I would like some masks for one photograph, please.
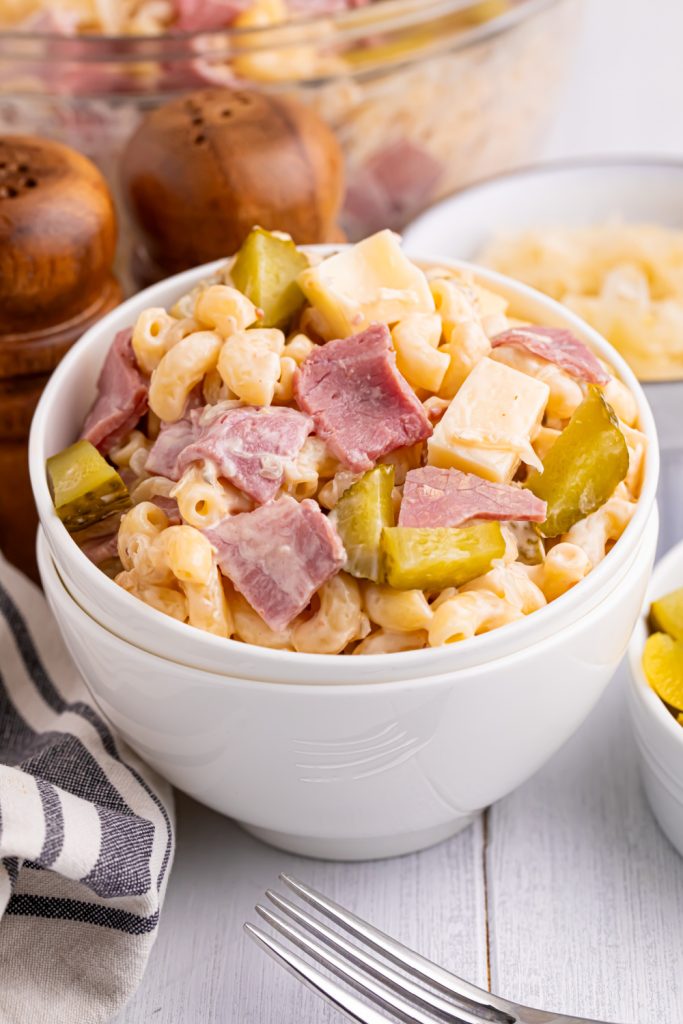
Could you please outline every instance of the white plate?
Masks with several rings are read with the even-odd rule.
[[[650,222],[683,229],[683,162],[652,159],[606,159],[594,161],[565,161],[528,168],[491,178],[465,189],[433,206],[413,222],[404,233],[405,244],[413,250],[428,251],[434,255],[474,260],[493,237],[535,227],[566,225],[577,226],[615,219],[631,222]]]

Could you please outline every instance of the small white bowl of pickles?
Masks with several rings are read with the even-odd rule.
[[[659,825],[678,851],[683,857],[683,541],[672,549],[656,566],[642,614],[635,631],[629,649],[631,671],[630,708],[634,731],[639,750],[641,773],[646,794]]]

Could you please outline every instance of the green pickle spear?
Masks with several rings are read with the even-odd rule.
[[[653,629],[666,633],[677,640],[683,641],[683,587],[653,602],[650,611],[650,618]]]
[[[598,509],[604,504],[627,474],[629,465],[628,448],[613,411],[597,388],[591,386],[585,399],[575,411],[567,425],[546,455],[543,473],[533,469],[525,484],[538,497],[548,502],[547,518],[538,528],[542,536],[555,537],[565,533],[576,523]]]
[[[506,546],[499,522],[489,522],[461,528],[423,528],[401,527],[385,528],[381,537],[385,560],[386,579],[390,586],[402,590],[439,590],[454,586],[460,586],[490,570],[493,560],[504,556]]]
[[[664,702],[677,711],[683,711],[683,643],[664,633],[658,632],[649,636],[645,644],[643,656],[643,667],[647,680],[652,688]]]
[[[394,467],[389,465],[379,465],[366,473],[344,492],[330,515],[336,526],[347,553],[346,571],[357,577],[369,579],[379,583],[384,581],[383,564],[381,545],[382,532],[384,528],[393,526],[394,516],[391,494],[394,482]]]
[[[57,514],[69,531],[73,533],[131,505],[129,493],[121,477],[89,441],[81,440],[46,460],[46,466],[49,486]]]
[[[294,242],[257,227],[253,228],[240,248],[231,271],[231,276],[235,286],[247,296],[265,314],[258,324],[259,327],[281,327],[287,324],[304,303],[304,296],[295,279],[309,264],[307,257],[298,250]]]

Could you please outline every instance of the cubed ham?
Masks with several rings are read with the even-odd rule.
[[[252,511],[226,518],[215,528],[204,532],[216,550],[220,569],[271,628],[277,630],[284,629],[309,603],[316,590],[343,567],[345,560],[344,548],[333,525],[313,500],[297,501],[287,494]]]
[[[105,562],[118,557],[118,531],[105,536],[92,538],[85,541],[80,545],[83,552],[89,560],[98,566]]]
[[[529,490],[516,486],[490,482],[474,474],[431,466],[427,466],[407,472],[399,516],[399,525],[410,527],[458,527],[473,519],[543,522],[546,517],[546,503],[538,498]]]
[[[379,458],[398,448],[410,446],[431,436],[432,427],[420,402],[397,368],[389,330],[384,324],[374,324],[359,334],[343,339],[335,340],[317,348],[303,363],[295,375],[294,392],[298,406],[313,417],[317,433],[340,461],[357,473],[370,469]]]
[[[184,418],[173,423],[162,424],[160,431],[149,453],[145,467],[147,473],[168,478],[172,480],[178,480],[182,474],[179,464],[179,458],[186,448],[194,442],[199,434],[199,430],[195,420],[188,415]]]
[[[200,428],[195,438],[178,456],[175,468],[180,474],[193,462],[208,461],[215,465],[218,476],[226,478],[260,505],[274,498],[281,486],[286,464],[297,456],[313,426],[313,421],[299,411],[286,407],[254,407],[244,406],[230,409],[212,418]],[[191,414],[192,423],[199,422],[196,412]]]
[[[97,397],[85,421],[82,437],[96,446],[101,453],[105,455],[135,427],[148,408],[148,380],[141,372],[136,362],[132,346],[132,329],[124,329],[117,334],[105,360],[97,382]]]
[[[229,27],[238,15],[245,11],[251,4],[253,0],[175,0],[176,20],[174,26],[177,30],[191,32],[200,31],[209,31]]]
[[[490,341],[493,348],[505,345],[518,346],[539,357],[555,364],[572,376],[590,383],[604,385],[612,378],[589,348],[568,330],[563,328],[528,326],[518,326],[497,335]]]

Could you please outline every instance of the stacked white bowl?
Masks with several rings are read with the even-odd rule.
[[[643,392],[626,364],[599,335],[556,303],[493,272],[472,268],[480,281],[509,297],[515,314],[539,323],[568,327],[608,361],[636,396],[649,447],[643,490],[635,516],[609,555],[574,589],[522,621],[453,646],[405,653],[357,657],[321,656],[269,650],[211,636],[164,616],[125,592],[87,560],[54,513],[45,475],[45,458],[74,441],[94,396],[96,376],[116,331],[133,323],[141,309],[168,305],[214,271],[217,264],[194,269],[144,291],[101,320],[66,357],[47,386],[34,419],[30,445],[31,478],[42,527],[38,550],[44,588],[67,644],[102,712],[135,750],[180,789],[238,821],[257,836],[296,853],[342,859],[381,857],[414,851],[454,834],[490,804],[526,780],[567,740],[594,706],[622,657],[641,608],[654,557],[658,525],[655,500],[659,463],[655,426]]]

